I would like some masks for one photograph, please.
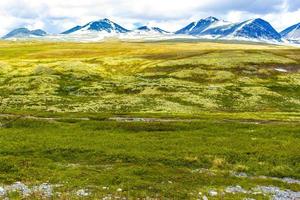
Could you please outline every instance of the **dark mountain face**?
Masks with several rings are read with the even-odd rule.
[[[10,32],[3,37],[4,39],[13,38],[17,38],[28,37],[41,36],[39,37],[44,36],[48,34],[44,31],[40,29],[34,30],[30,30],[26,28],[19,28],[17,29],[16,29]]]

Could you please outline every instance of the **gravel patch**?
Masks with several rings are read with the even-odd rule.
[[[251,176],[245,173],[241,173],[233,172],[230,174],[235,177],[242,178],[249,178],[256,179],[254,178],[263,179],[270,179],[279,181],[284,182],[290,184],[299,184],[300,186],[300,180],[294,179],[289,177],[281,178],[276,177],[260,176]]]
[[[43,194],[41,195],[48,198],[50,198],[53,194],[53,186],[47,183],[44,183],[38,186],[34,186],[32,190],[35,192]]]
[[[274,200],[299,200],[300,198],[300,192],[297,192],[289,190],[283,190],[277,187],[271,186],[258,186],[248,191],[244,189],[240,186],[230,186],[225,189],[226,194],[227,193],[234,194],[238,193],[251,194],[255,195],[260,194],[267,195],[271,196],[271,199]]]
[[[51,198],[53,195],[54,194],[53,189],[55,187],[59,187],[59,185],[52,185],[48,183],[44,183],[40,185],[30,187],[25,184],[21,182],[16,182],[12,184],[2,187],[0,187],[0,197],[5,197],[11,192],[17,192],[23,197],[28,197],[34,194],[38,194],[45,198]]]
[[[27,185],[26,185],[21,182],[16,182],[10,186],[9,185],[6,189],[9,193],[10,191],[14,192],[18,192],[23,196],[29,196],[32,192]]]

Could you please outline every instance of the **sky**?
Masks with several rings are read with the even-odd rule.
[[[268,21],[279,31],[292,25],[300,22],[300,0],[0,0],[0,35],[3,35],[15,28],[25,27],[31,29],[42,29],[50,33],[59,33],[68,29],[76,25],[83,25],[91,21],[107,18],[115,22],[128,29],[132,29],[142,25],[157,26],[169,31],[175,31],[185,26],[191,22],[196,21],[209,16],[213,16],[228,21],[237,22],[249,19],[258,18],[262,18]]]

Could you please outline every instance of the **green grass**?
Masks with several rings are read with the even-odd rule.
[[[0,46],[0,120],[2,124],[14,119],[21,118],[0,128],[0,185],[21,181],[29,185],[34,185],[46,182],[63,185],[55,190],[63,194],[53,199],[76,199],[75,191],[82,188],[89,189],[93,194],[86,199],[98,199],[109,194],[133,199],[151,197],[159,199],[196,199],[199,191],[205,194],[212,188],[222,192],[227,186],[240,185],[247,189],[260,185],[271,185],[300,192],[300,186],[296,184],[289,184],[269,178],[261,179],[256,176],[300,178],[300,127],[300,48],[258,44],[231,44],[224,42],[217,43],[200,41],[130,42],[111,41],[99,43],[5,42],[1,41]],[[120,122],[108,120],[114,116],[163,119],[161,122]],[[247,196],[259,199],[269,199],[263,195],[228,194],[223,197],[215,197],[226,199],[242,199]],[[244,172],[256,178],[240,178],[232,176],[231,172]],[[21,198],[16,194],[10,194],[12,199]],[[122,188],[124,192],[116,192],[117,188]],[[287,70],[280,73],[277,68]],[[105,185],[110,190],[102,190]],[[178,120],[171,122],[167,119]]]
[[[132,197],[172,197],[177,199],[190,198],[195,198],[199,191],[204,192],[211,188],[223,189],[227,186],[239,184],[246,188],[250,188],[260,184],[270,184],[289,189],[300,190],[299,185],[289,185],[275,180],[243,179],[230,176],[230,171],[245,172],[253,176],[264,175],[268,176],[300,178],[300,149],[299,126],[295,123],[270,123],[262,124],[242,123],[238,121],[226,122],[218,120],[201,120],[193,122],[163,122],[149,123],[141,122],[131,123],[103,121],[53,122],[20,120],[9,127],[1,130],[0,135],[1,146],[0,155],[0,182],[8,184],[18,180],[31,185],[48,181],[53,184],[62,183],[63,187],[58,189],[71,194],[79,188],[90,188],[95,196],[100,197],[109,192],[101,190],[104,185],[110,187],[110,193],[115,193],[117,188],[121,188],[126,191],[121,195]],[[205,173],[195,173],[191,171],[203,168],[211,170],[215,174]]]

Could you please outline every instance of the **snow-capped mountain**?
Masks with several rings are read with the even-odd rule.
[[[249,20],[239,23],[231,23],[224,21],[219,20],[213,17],[208,17],[210,18],[203,19],[197,22],[195,22],[180,30],[175,33],[180,34],[186,34],[218,39],[239,39],[243,40],[272,41],[281,41],[281,35],[267,22],[259,18],[257,19]]]
[[[10,32],[1,38],[4,38],[2,39],[19,38],[26,38],[39,37],[46,36],[47,34],[46,32],[40,29],[32,30],[30,30],[26,28],[20,28],[16,29]]]
[[[130,32],[141,34],[169,34],[170,32],[164,30],[157,27],[150,27],[146,26],[142,26]]]
[[[105,18],[106,19],[101,19],[103,20],[89,22],[89,23],[83,26],[76,26],[62,33],[63,34],[80,34],[88,32],[94,32],[113,33],[126,33],[130,31],[117,24]]]
[[[296,24],[284,30],[280,33],[283,38],[288,40],[291,41],[295,41],[300,42],[300,23]]]

